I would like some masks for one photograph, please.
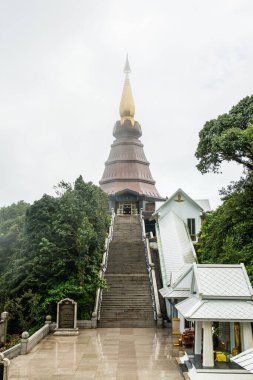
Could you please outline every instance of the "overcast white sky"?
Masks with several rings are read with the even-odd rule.
[[[198,133],[206,121],[226,112],[242,98],[253,93],[253,1],[249,0],[129,0],[0,0],[0,207],[22,199],[29,202],[39,199],[44,193],[54,194],[53,186],[63,179],[71,183],[80,175],[98,185],[113,139],[112,132],[115,121],[120,117],[118,111],[124,77],[122,72],[127,51],[132,69],[131,82],[136,108],[136,118],[142,126],[145,153],[151,164],[151,171],[161,196],[169,196],[180,187],[193,198],[209,198],[214,209],[219,202],[218,189],[239,178],[241,170],[235,165],[224,165],[222,175],[207,174],[202,176],[197,170],[194,155],[198,141]]]

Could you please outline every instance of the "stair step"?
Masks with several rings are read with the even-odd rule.
[[[139,216],[134,216],[116,216],[114,225],[113,238],[109,246],[107,270],[105,276],[107,283],[107,288],[103,290],[100,314],[100,319],[98,322],[98,327],[154,327],[155,325],[152,303],[150,286],[145,257],[144,244],[142,240],[142,233]]]

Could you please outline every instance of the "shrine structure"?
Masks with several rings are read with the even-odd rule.
[[[155,201],[162,201],[164,200],[160,195],[155,186],[155,182],[151,174],[148,161],[143,150],[143,145],[140,140],[142,133],[140,124],[134,119],[135,113],[135,107],[129,78],[130,68],[128,58],[127,58],[124,70],[125,76],[125,80],[120,105],[120,115],[121,119],[116,122],[113,132],[115,139],[111,147],[110,153],[105,165],[103,176],[99,183],[101,187],[109,196],[109,208],[114,209],[117,214],[138,214],[142,208],[144,217],[150,216],[155,210]]]

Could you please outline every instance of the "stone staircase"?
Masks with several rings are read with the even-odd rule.
[[[141,226],[139,216],[129,215],[120,215],[115,218],[113,238],[110,244],[109,250],[107,270],[105,276],[109,288],[103,290],[102,302],[100,316],[98,323],[98,327],[155,327],[155,323],[152,305],[149,279],[145,261],[144,246],[141,235]]]

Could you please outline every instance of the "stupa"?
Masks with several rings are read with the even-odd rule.
[[[155,210],[155,202],[164,200],[160,195],[155,186],[155,182],[151,174],[148,161],[143,150],[143,145],[139,138],[143,135],[140,124],[134,119],[135,113],[135,106],[130,83],[129,76],[131,71],[128,59],[127,57],[124,69],[125,78],[119,111],[121,119],[116,122],[113,131],[113,136],[116,138],[111,146],[111,150],[108,159],[105,163],[105,168],[102,178],[99,183],[101,187],[109,196],[109,209],[113,208],[119,214],[137,214],[142,208],[144,216],[151,215]]]

